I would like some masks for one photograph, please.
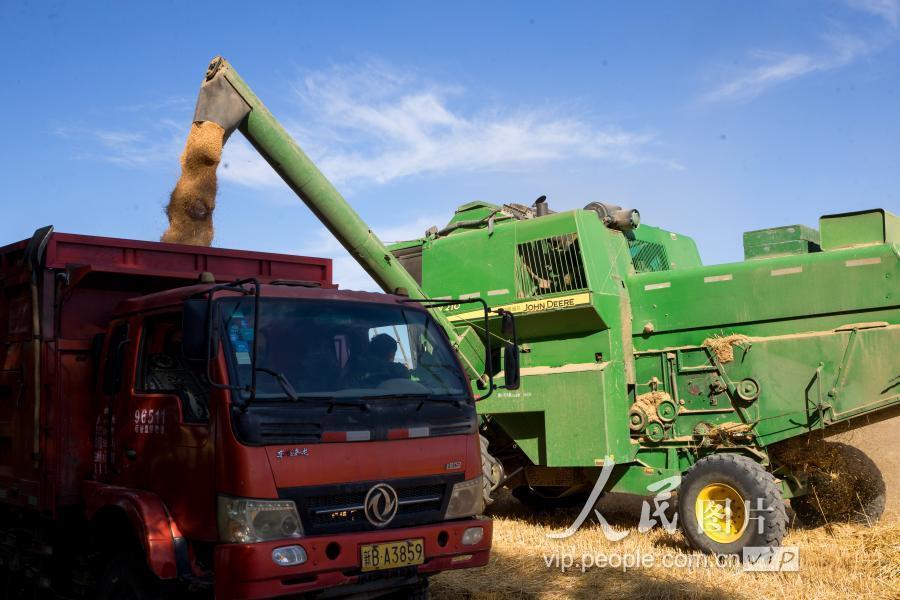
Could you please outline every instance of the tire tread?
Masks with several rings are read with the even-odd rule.
[[[765,506],[774,508],[764,520],[765,528],[762,535],[762,540],[766,546],[778,546],[786,534],[788,521],[781,489],[772,475],[764,467],[754,460],[744,455],[732,452],[722,452],[704,457],[697,461],[683,478],[681,489],[687,488],[693,479],[709,472],[743,472],[751,479],[756,489],[761,491]],[[695,540],[688,531],[691,527],[686,523],[682,523],[682,528],[691,544],[703,550],[711,551],[710,547],[704,547]]]

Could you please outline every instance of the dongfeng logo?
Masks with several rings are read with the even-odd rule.
[[[385,483],[379,483],[371,488],[367,494],[364,503],[365,514],[370,523],[376,527],[383,527],[390,523],[396,515],[399,503],[396,491],[389,485]]]

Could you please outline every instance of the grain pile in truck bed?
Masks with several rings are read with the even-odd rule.
[[[166,211],[170,225],[161,238],[162,242],[178,243],[203,246],[211,245],[214,233],[212,220],[217,190],[216,170],[220,161],[224,138],[224,129],[216,123],[206,121],[193,124],[181,159],[182,173],[171,195]]]

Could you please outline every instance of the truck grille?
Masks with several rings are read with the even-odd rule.
[[[280,497],[295,501],[305,532],[309,535],[377,529],[367,521],[364,511],[364,500],[371,487],[381,481],[324,486],[287,488],[280,490]],[[404,527],[439,521],[443,518],[452,484],[463,480],[461,474],[447,477],[435,477],[399,480],[386,480],[397,492],[399,503],[397,514],[387,527]]]

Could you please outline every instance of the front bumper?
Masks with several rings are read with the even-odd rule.
[[[464,520],[443,522],[416,527],[332,535],[314,536],[293,540],[282,540],[253,544],[230,544],[218,546],[215,553],[215,587],[217,600],[250,600],[281,597],[348,585],[340,591],[369,591],[409,584],[421,576],[451,569],[484,566],[488,561],[492,535],[492,522],[485,518],[473,518]],[[360,572],[359,545],[401,540],[424,537],[425,561],[423,565],[390,571]],[[272,559],[272,550],[287,545],[302,545],[309,557],[304,564],[291,567],[277,566]],[[484,537],[479,543],[468,546],[462,545],[461,538],[465,529],[476,526],[484,527]],[[334,556],[335,543],[340,551]]]

